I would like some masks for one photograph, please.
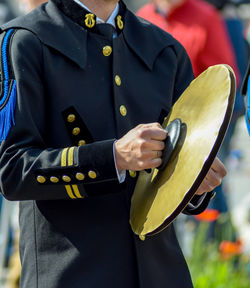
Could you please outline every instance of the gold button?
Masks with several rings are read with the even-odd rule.
[[[75,121],[76,117],[74,114],[69,114],[67,118],[67,121],[71,123]]]
[[[62,178],[63,181],[68,183],[71,182],[71,178],[69,176],[65,175],[63,175]]]
[[[102,51],[104,56],[110,56],[112,52],[112,47],[110,46],[105,46],[104,48],[103,46],[103,51]]]
[[[117,86],[121,86],[121,80],[120,76],[116,75],[115,78],[115,82]]]
[[[136,171],[129,170],[129,175],[133,178],[135,178],[137,173],[136,172]]]
[[[75,137],[76,136],[80,133],[80,128],[79,127],[75,127],[72,131],[72,133]]]
[[[50,179],[51,182],[54,183],[58,183],[59,182],[59,178],[55,177],[56,176],[51,176]]]
[[[125,106],[123,105],[121,105],[120,108],[120,113],[122,116],[126,116],[127,114],[127,110]]]
[[[86,141],[85,140],[81,140],[78,142],[78,146],[82,146],[86,144]]]
[[[96,173],[93,171],[89,171],[88,174],[89,178],[94,179],[97,177]]]
[[[77,173],[76,175],[76,179],[80,181],[83,181],[85,179],[85,175],[82,173]]]
[[[37,183],[38,181],[41,185],[42,184],[46,182],[46,178],[44,176],[38,175],[37,178]]]

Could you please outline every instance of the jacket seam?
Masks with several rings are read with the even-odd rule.
[[[35,201],[33,201],[33,206],[34,222],[34,238],[35,242],[34,240],[35,244],[34,242],[35,246],[35,262],[36,278],[36,287],[38,288],[38,266],[37,251],[37,240],[36,225],[36,220],[35,209],[34,204],[35,206]]]

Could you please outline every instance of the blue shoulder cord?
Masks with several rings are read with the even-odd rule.
[[[247,128],[250,136],[250,74],[248,77],[247,93],[247,103],[246,118],[245,116],[247,127]]]
[[[0,142],[6,139],[11,127],[15,125],[14,114],[16,103],[16,81],[13,79],[9,79],[10,74],[9,73],[8,61],[8,57],[7,53],[9,53],[9,43],[14,30],[10,29],[4,37],[2,46],[1,50],[2,54],[3,78],[2,88],[3,90],[0,96]],[[11,91],[9,91],[10,89],[11,87]]]
[[[249,135],[250,135],[250,75],[248,76],[247,89],[247,103],[246,118],[246,122]]]

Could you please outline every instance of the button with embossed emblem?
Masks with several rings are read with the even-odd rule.
[[[85,140],[81,140],[78,142],[78,146],[82,146],[86,144],[86,141]]]
[[[54,176],[51,176],[50,178],[50,182],[54,183],[58,183],[59,182],[59,178]]]
[[[110,46],[104,46],[102,51],[104,56],[106,56],[106,57],[111,55],[112,51],[112,47]]]
[[[119,75],[116,75],[115,78],[115,82],[117,86],[121,86],[121,79]]]
[[[69,114],[67,117],[67,121],[70,123],[74,122],[76,118],[77,117],[73,114]]]
[[[123,105],[121,105],[120,108],[120,114],[125,117],[127,114],[127,110],[125,106]]]
[[[85,179],[85,175],[84,174],[79,172],[80,173],[76,173],[76,176],[75,176],[77,180],[82,181]]]
[[[91,171],[88,172],[88,174],[89,178],[94,179],[98,176],[97,175],[96,172],[91,170]]]
[[[80,128],[79,127],[75,127],[72,131],[72,134],[75,136],[79,135],[80,131]]]
[[[71,182],[71,178],[69,176],[65,175],[63,175],[62,178],[63,181],[68,183]]]
[[[46,178],[44,176],[38,175],[37,178],[36,178],[38,183],[42,184],[46,182]]]

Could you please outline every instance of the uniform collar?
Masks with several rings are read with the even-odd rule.
[[[27,15],[15,19],[1,26],[2,31],[11,28],[20,28],[28,30],[36,34],[42,43],[58,51],[77,64],[80,68],[84,69],[87,63],[87,39],[88,31],[93,31],[92,28],[86,27],[85,17],[82,17],[90,12],[84,9],[79,9],[79,5],[73,1],[65,0],[52,0],[47,3],[42,5]],[[119,5],[119,12],[117,17],[121,15],[122,23],[119,29],[127,44],[130,48],[142,61],[151,71],[157,56],[166,47],[174,44],[173,38],[168,34],[148,22],[138,18],[127,9],[124,3],[120,0]],[[70,7],[62,5],[70,2]]]
[[[77,2],[73,0],[52,0],[56,5],[62,12],[76,23],[87,30],[94,32],[97,24],[100,23],[104,23],[104,21],[99,18],[93,13],[84,5],[79,1]],[[124,26],[124,18],[126,11],[126,6],[121,0],[118,5],[113,12],[109,19],[109,24],[114,25],[118,34],[123,30]]]
[[[115,20],[119,12],[119,5],[118,2],[115,8],[106,22],[100,18],[98,17],[96,17],[96,24],[102,24],[104,23],[109,24],[116,28]],[[75,2],[80,6],[91,13],[93,12],[85,5],[79,0],[71,0]]]

